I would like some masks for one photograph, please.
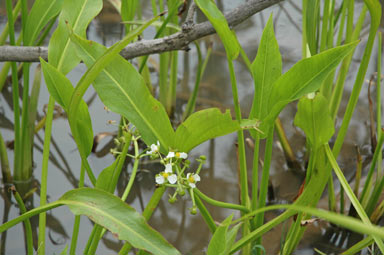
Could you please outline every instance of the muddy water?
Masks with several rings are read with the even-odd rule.
[[[239,40],[251,60],[255,57],[263,26],[273,11],[276,35],[283,58],[285,71],[301,58],[300,10],[287,1],[280,6],[273,7],[257,15],[242,24],[236,29]],[[213,198],[222,201],[237,203],[239,199],[236,166],[235,133],[205,143],[194,149],[189,156],[192,162],[201,155],[206,155],[208,159],[201,173],[202,180],[198,185],[203,192]],[[187,196],[179,199],[177,203],[170,205],[165,195],[149,223],[184,254],[203,254],[211,236],[200,215],[191,216],[188,210],[192,205]],[[62,117],[55,120],[53,128],[53,138],[58,147],[51,148],[54,159],[49,162],[48,188],[49,200],[54,201],[67,191],[76,187],[80,169],[80,159],[66,119]],[[216,36],[212,36],[207,39],[214,42],[214,51],[202,80],[197,108],[202,109],[208,107],[232,108],[232,98],[224,50]],[[355,169],[355,159],[354,144],[359,145],[362,149],[363,156],[369,156],[369,130],[367,125],[368,115],[367,86],[364,86],[358,106],[356,110],[339,161],[349,178]],[[278,142],[275,142],[271,170],[271,182],[274,190],[276,202],[291,202],[295,196],[302,181],[303,175],[289,169]],[[48,215],[48,227],[47,250],[48,254],[59,253],[69,244],[74,217],[67,208],[51,210]],[[154,174],[161,170],[154,162],[143,162],[131,193],[126,201],[140,212],[149,200],[154,190]],[[91,23],[88,33],[89,38],[110,46],[121,37],[122,28],[113,12],[104,12],[99,18]],[[188,53],[179,53],[179,76],[180,82],[177,105],[183,107],[193,86],[196,72],[196,51],[193,45]],[[94,91],[90,88],[84,98],[91,103],[89,108],[92,118],[94,134],[116,131],[116,126],[108,124],[109,120],[120,120],[116,114],[105,111],[103,105],[98,98],[94,98]],[[293,120],[296,110],[295,104],[290,104],[280,115],[289,140],[299,160],[305,162],[305,139],[302,132],[293,126]],[[323,223],[310,227],[296,254],[313,254],[313,247],[319,247],[324,253],[337,252],[323,235],[328,224]],[[235,64],[240,99],[243,115],[247,116],[252,103],[253,93],[253,82],[243,62],[239,61]],[[13,136],[11,127],[13,113],[8,104],[10,92],[9,88],[0,96],[1,118],[1,132],[6,140],[11,140]],[[22,225],[20,224],[8,230],[6,242],[6,254],[24,254]],[[288,226],[278,226],[265,236],[264,246],[269,254],[277,254],[282,237],[281,231]],[[106,234],[99,246],[98,254],[114,254],[123,245],[110,234]],[[115,159],[109,154],[102,157],[94,154],[88,159],[96,176]],[[77,252],[81,254],[93,226],[87,218],[83,217]],[[38,187],[41,171],[42,153],[37,149],[34,154],[35,167],[33,184]],[[344,98],[348,98],[361,57],[356,57],[352,65]],[[214,219],[219,222],[234,211],[226,209],[219,209],[207,205]],[[67,76],[75,85],[86,69],[81,64]],[[42,117],[44,105],[48,102],[48,93],[43,85],[39,102],[38,112]],[[118,194],[121,194],[128,180],[131,167],[129,164],[120,181]],[[226,11],[243,1],[227,1],[222,5]],[[41,130],[35,140],[35,148],[42,148],[42,138],[44,134]],[[9,219],[16,217],[20,211],[12,204],[9,214]],[[357,49],[358,56],[362,56],[366,35]],[[252,151],[247,147],[248,165],[251,166]],[[33,205],[38,206],[39,196],[36,192],[33,197]],[[375,63],[369,66],[368,74],[374,73]],[[5,17],[0,15],[1,27],[4,26]],[[11,165],[14,152],[8,151]],[[3,199],[0,203],[0,209],[6,207]],[[97,149],[107,144],[107,137]],[[342,101],[342,109],[346,107],[347,100]],[[151,76],[156,84],[157,78],[155,73]],[[266,218],[273,218],[274,214],[268,214]],[[150,38],[153,31],[145,35]],[[341,120],[337,120],[337,125],[341,125]],[[158,56],[152,56],[156,62]],[[0,210],[0,217],[5,213]],[[356,11],[362,7],[357,5]]]

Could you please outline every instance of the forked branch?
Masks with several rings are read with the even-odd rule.
[[[214,29],[210,23],[208,21],[201,23],[182,26],[182,31],[162,38],[150,40],[143,40],[132,43],[125,48],[121,53],[124,58],[129,59],[141,56],[159,53],[176,50],[187,50],[189,43],[208,35],[216,33]],[[0,62],[8,61],[25,62],[39,62],[39,56],[47,60],[48,54],[48,47],[0,46]],[[246,20],[255,14],[283,0],[250,0],[235,8],[225,15],[226,18],[230,27],[234,27]]]

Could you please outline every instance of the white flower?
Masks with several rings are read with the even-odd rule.
[[[158,140],[156,144],[152,144],[150,147],[151,150],[147,153],[151,154],[155,154],[159,152],[160,144]]]
[[[175,152],[171,151],[170,151],[166,157],[167,159],[170,158],[174,158],[175,156]]]
[[[168,173],[172,173],[172,165],[173,164],[169,163],[165,165],[165,169],[164,172]]]
[[[177,158],[186,159],[188,156],[188,154],[184,152],[175,152],[171,151],[171,153],[170,151],[166,157],[167,159],[176,157]]]
[[[165,170],[157,175],[156,174],[155,180],[157,184],[164,184],[167,180],[170,184],[174,184],[177,182],[177,178],[176,174],[173,174],[172,171],[172,165],[170,164],[166,164],[165,166]]]
[[[188,185],[192,188],[195,188],[196,186],[196,182],[200,181],[200,176],[198,174],[194,174],[188,173],[187,176]]]
[[[176,157],[180,158],[185,159],[188,157],[188,154],[184,152],[178,153],[180,152],[176,153]]]

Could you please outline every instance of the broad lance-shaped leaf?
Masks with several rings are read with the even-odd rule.
[[[269,98],[268,109],[268,113],[267,117],[261,120],[261,126],[260,128],[265,134],[267,129],[271,127],[281,110],[289,103],[300,98],[309,93],[317,91],[320,87],[322,83],[329,73],[334,70],[344,57],[348,55],[356,46],[359,42],[357,41],[325,51],[309,58],[303,59],[298,62],[289,70],[284,74],[273,84],[271,93]]]
[[[222,41],[225,48],[226,52],[231,60],[236,59],[238,55],[240,50],[240,46],[238,41],[234,33],[232,33],[224,16],[213,1],[209,0],[195,0],[195,2],[214,27],[217,33]]]
[[[153,97],[147,87],[142,77],[132,65],[118,54],[107,67],[102,70],[97,78],[94,80],[93,85],[103,103],[112,111],[120,114],[127,118],[140,132],[142,138],[147,145],[155,143],[158,139],[162,146],[163,153],[168,151],[174,136],[174,132],[169,119],[162,104]],[[87,66],[89,67],[101,56],[106,52],[106,47],[95,42],[88,41],[73,34],[72,39],[78,47],[78,54]]]
[[[233,244],[235,240],[238,230],[241,225],[242,224],[238,224],[228,231],[228,229],[232,220],[233,216],[233,214],[232,214],[226,218],[215,231],[210,242],[208,246],[207,255],[228,255]]]
[[[59,13],[63,4],[63,0],[36,0],[33,5],[29,14],[27,18],[26,25],[24,32],[25,46],[29,45],[33,45],[39,34],[46,24]]]
[[[40,58],[41,64],[48,90],[50,94],[63,108],[68,113],[68,109],[74,88],[69,80],[60,72],[54,67]],[[76,141],[79,141],[78,146],[80,151],[84,152],[84,155],[88,156],[91,151],[93,143],[93,139],[92,124],[91,119],[89,113],[87,104],[82,100],[78,109],[77,128],[78,134],[73,134]]]
[[[94,188],[81,188],[79,189],[71,190],[63,195],[58,202],[68,205],[72,212],[77,215],[85,215],[98,224],[102,226],[110,231],[121,240],[126,240],[134,247],[145,250],[157,255],[166,255],[181,254],[172,246],[156,231],[149,226],[142,215],[119,198],[105,191]]]
[[[328,142],[332,136],[334,132],[334,125],[333,121],[329,112],[328,102],[324,96],[319,93],[312,99],[313,94],[312,93],[307,96],[301,98],[298,104],[298,110],[294,120],[294,124],[302,129],[305,133],[308,139],[314,150],[315,150],[320,146]]]
[[[235,120],[233,120],[229,110],[222,114],[218,108],[211,108],[193,113],[189,118],[178,127],[176,131],[175,140],[173,148],[181,151],[188,152],[195,147],[208,140],[234,132],[243,129],[253,129],[258,127],[258,120],[245,120],[240,123]]]
[[[254,98],[250,114],[250,118],[263,119],[268,113],[268,101],[273,83],[281,76],[282,68],[282,62],[278,44],[274,34],[273,25],[273,20],[271,15],[263,31],[255,60],[251,65],[255,88]]]
[[[59,17],[59,21],[58,26],[51,38],[48,49],[48,55],[49,63],[57,68],[61,72],[65,74],[71,70],[81,61],[77,53],[75,47],[70,40],[66,22],[73,28],[73,32],[85,38],[86,34],[86,29],[91,20],[101,11],[103,2],[102,0],[64,0],[63,8]]]

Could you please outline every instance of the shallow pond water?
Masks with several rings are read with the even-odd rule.
[[[301,58],[301,12],[290,2],[283,2],[258,14],[237,27],[236,31],[241,44],[252,61],[254,58],[264,25],[270,14],[274,15],[275,32],[284,62],[283,67],[285,72]],[[189,156],[192,162],[201,155],[206,155],[208,159],[201,172],[202,181],[198,185],[202,192],[217,200],[238,203],[239,195],[237,180],[236,144],[236,134],[231,134],[205,143],[194,149]],[[187,197],[181,198],[174,204],[169,204],[165,195],[149,223],[184,254],[203,254],[211,237],[209,230],[199,214],[190,215],[188,210],[191,206],[191,202]],[[67,119],[62,117],[55,120],[53,126],[53,139],[56,145],[51,147],[53,159],[49,163],[48,186],[49,201],[54,201],[67,191],[76,187],[79,178],[80,166],[80,158],[70,132]],[[214,50],[202,80],[198,101],[197,109],[215,106],[222,108],[232,108],[232,96],[224,51],[217,36],[211,36],[207,39],[214,42]],[[364,87],[339,159],[340,164],[349,179],[355,170],[355,144],[361,147],[364,158],[370,156],[369,141],[367,86]],[[280,203],[291,202],[296,195],[303,179],[303,175],[289,169],[280,146],[276,137],[271,168],[271,180],[276,202]],[[59,253],[69,244],[74,217],[68,208],[61,208],[48,212],[48,238],[46,250],[48,254]],[[140,212],[149,200],[155,188],[154,175],[161,170],[155,162],[145,161],[141,166],[133,190],[126,201]],[[177,106],[184,107],[194,84],[196,69],[196,49],[191,44],[191,51],[179,53],[179,85],[177,95]],[[120,39],[122,28],[113,12],[106,11],[91,23],[88,32],[89,39],[103,43],[109,46]],[[86,101],[91,101],[89,109],[91,114],[94,134],[105,132],[114,133],[117,129],[115,125],[108,124],[109,120],[119,121],[119,116],[106,110],[98,97],[94,97],[94,92],[91,87],[85,95]],[[317,247],[326,253],[337,252],[329,241],[329,236],[325,235],[327,224],[321,223],[310,227],[295,254],[314,254],[313,248]],[[299,129],[293,126],[293,120],[296,110],[296,104],[290,104],[280,116],[288,138],[300,162],[305,162],[305,137]],[[252,103],[253,93],[253,82],[243,62],[239,61],[235,63],[239,94],[243,115],[247,116]],[[13,113],[8,104],[10,87],[4,89],[0,97],[1,132],[6,140],[13,140],[12,125]],[[8,230],[5,242],[6,254],[21,254],[25,252],[22,225],[20,224]],[[281,225],[266,234],[263,242],[268,254],[277,254],[282,236],[282,230],[288,226]],[[40,151],[44,134],[41,130],[35,139],[33,186],[38,188],[41,171],[42,152]],[[97,250],[98,254],[114,254],[123,244],[108,233],[102,240]],[[102,157],[94,153],[88,158],[96,176],[115,159],[109,154]],[[93,226],[91,221],[83,216],[77,252],[81,254]],[[341,108],[344,109],[359,65],[360,57],[356,57],[352,64]],[[0,200],[0,217],[12,219],[20,213],[13,200],[8,216],[4,214],[7,207],[5,200]],[[233,211],[226,209],[218,209],[207,205],[215,221],[221,222]],[[44,105],[48,103],[48,91],[42,86],[38,109],[39,116],[43,116]],[[81,64],[67,76],[75,84],[86,70],[85,66]],[[129,163],[120,180],[118,194],[122,193],[128,180],[131,165]],[[244,1],[225,1],[221,4],[226,11],[231,9]],[[357,49],[357,56],[361,56],[364,49],[366,35]],[[31,205],[37,206],[39,202],[38,192],[34,192]],[[371,61],[367,77],[375,71],[375,61]],[[251,169],[252,150],[247,147],[249,169]],[[103,139],[97,150],[107,145],[108,137]],[[6,17],[0,16],[0,30],[4,25]],[[12,166],[13,151],[9,149],[8,154]],[[153,72],[152,77],[155,85],[158,77]],[[274,217],[275,213],[268,213],[266,219]],[[144,38],[153,36],[151,30]],[[322,201],[321,206],[326,206],[328,202]],[[356,11],[362,6],[357,3]],[[144,10],[144,16],[151,15]],[[341,120],[337,120],[337,125],[341,125]],[[0,15],[5,15],[2,8]],[[31,73],[36,68],[34,63]],[[157,62],[157,56],[152,57]]]

